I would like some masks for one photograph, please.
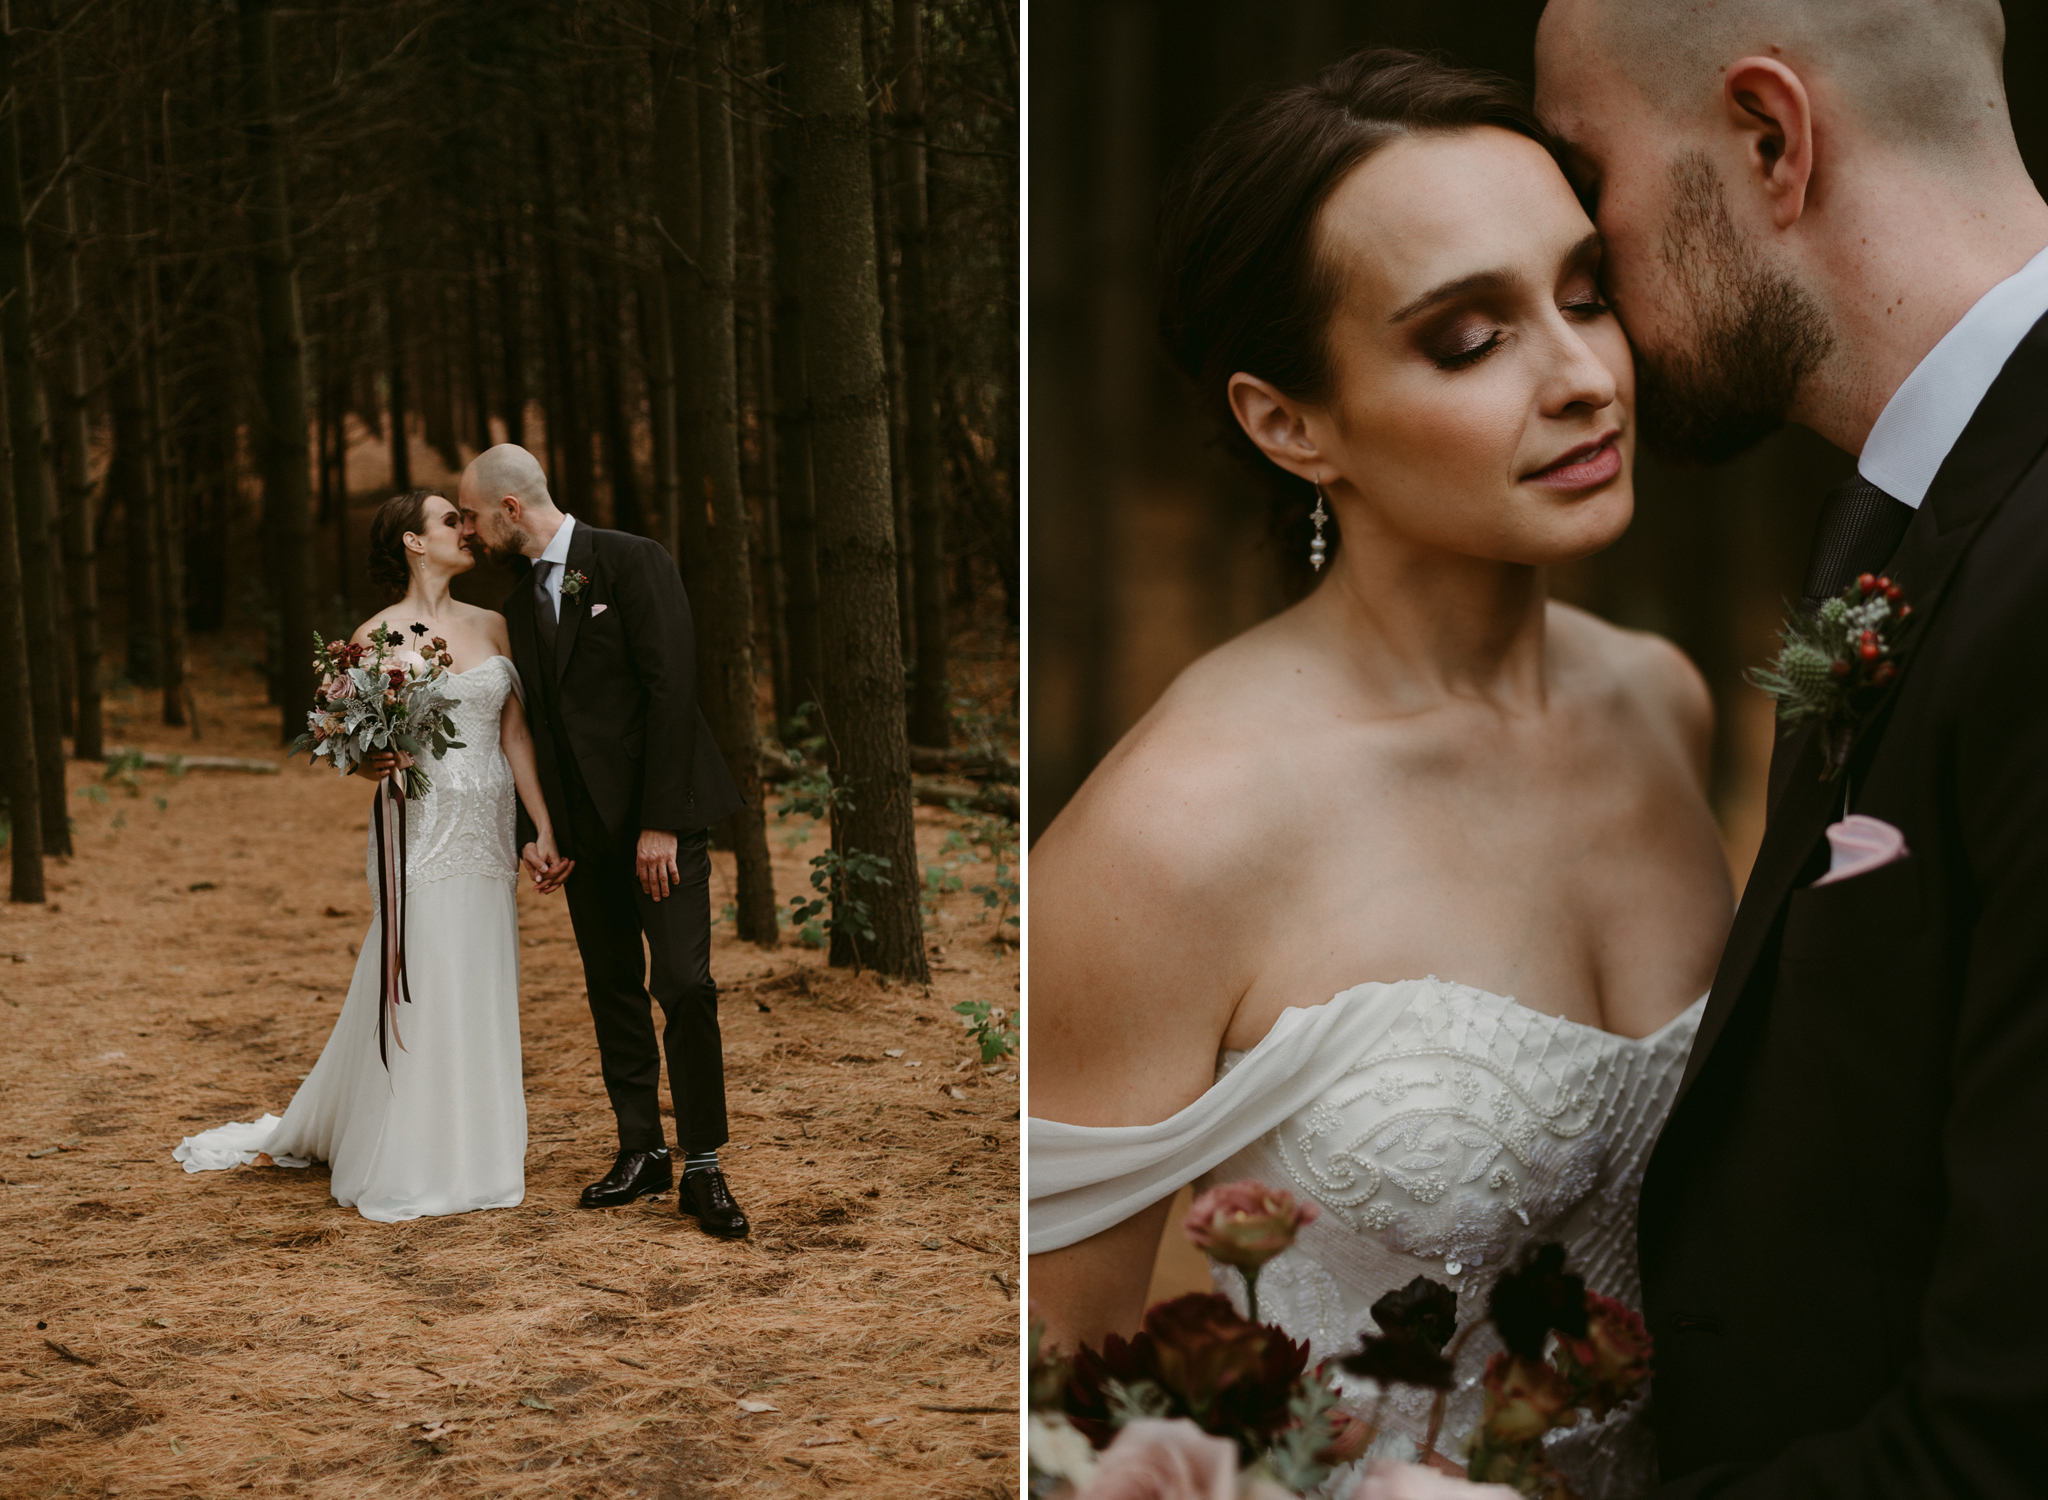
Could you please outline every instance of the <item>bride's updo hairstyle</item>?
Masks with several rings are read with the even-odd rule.
[[[425,503],[436,491],[416,489],[393,495],[380,506],[370,526],[368,569],[372,582],[384,589],[395,599],[403,597],[410,586],[411,576],[404,538],[407,533],[422,534],[425,529]]]
[[[1332,371],[1325,331],[1343,288],[1342,271],[1316,256],[1316,230],[1323,206],[1346,176],[1380,147],[1400,137],[1496,125],[1550,146],[1518,87],[1505,78],[1397,49],[1372,49],[1332,64],[1307,82],[1255,97],[1233,108],[1202,136],[1170,185],[1161,216],[1161,336],[1170,358],[1193,381],[1202,410],[1216,425],[1225,444],[1260,480],[1271,496],[1271,525],[1293,593],[1305,593],[1313,581],[1307,561],[1315,487],[1267,460],[1242,430],[1229,405],[1228,380],[1242,370],[1299,400],[1318,404],[1331,398]],[[1326,530],[1332,557],[1341,544],[1333,522]]]

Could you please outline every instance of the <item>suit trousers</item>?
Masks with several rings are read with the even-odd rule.
[[[716,985],[710,973],[709,848],[705,829],[679,833],[676,859],[681,881],[658,903],[639,885],[636,870],[637,829],[611,837],[570,760],[564,778],[576,864],[564,887],[582,961],[605,1084],[617,1121],[620,1150],[641,1152],[667,1146],[659,1111],[660,1057],[666,1051],[679,1148],[686,1153],[716,1149],[728,1140]],[[650,1010],[649,991],[666,1019],[658,1047]]]

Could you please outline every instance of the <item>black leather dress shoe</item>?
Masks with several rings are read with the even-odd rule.
[[[678,1197],[681,1215],[696,1218],[704,1232],[723,1239],[737,1239],[747,1237],[750,1227],[746,1217],[731,1194],[720,1169],[713,1169],[685,1174]]]
[[[609,1173],[599,1181],[586,1187],[580,1196],[580,1206],[585,1208],[612,1207],[628,1204],[642,1197],[665,1192],[672,1186],[671,1156],[666,1149],[652,1151],[620,1151]]]

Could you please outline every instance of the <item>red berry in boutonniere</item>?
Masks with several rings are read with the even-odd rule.
[[[1781,634],[1782,647],[1773,662],[1751,674],[1751,682],[1776,701],[1778,717],[1789,724],[1814,723],[1823,750],[1823,779],[1832,780],[1846,764],[1856,731],[1897,679],[1901,628],[1912,612],[1899,586],[1886,576],[1864,573],[1838,597],[1827,601],[1812,616],[1794,615]]]
[[[588,587],[589,579],[582,571],[574,569],[566,569],[559,590],[564,597],[574,598],[579,595]]]

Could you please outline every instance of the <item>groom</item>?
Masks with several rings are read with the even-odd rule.
[[[2039,1224],[2048,1195],[2048,631],[2048,208],[2023,167],[2007,118],[1998,0],[1551,0],[1538,31],[1538,109],[1561,135],[1606,243],[1608,289],[1636,348],[1644,434],[1683,460],[1725,459],[1791,419],[1858,456],[1857,474],[1827,501],[1803,592],[1810,610],[1867,571],[1895,579],[1913,609],[1900,676],[1858,728],[1845,774],[1826,782],[1815,736],[1788,734],[1778,744],[1768,822],[1679,1092],[1643,1184],[1639,1239],[1647,1321],[1655,1341],[1654,1414],[1663,1497],[1997,1499],[2048,1494],[2048,1258]],[[1828,828],[1848,812],[1883,822],[1897,858],[1833,881]],[[1451,1483],[1405,1468],[1367,1486],[1373,1496],[1430,1494]]]
[[[465,469],[458,492],[465,542],[497,556],[524,555],[534,566],[503,604],[516,666],[524,682],[541,783],[562,857],[544,867],[522,809],[519,835],[522,857],[542,891],[565,885],[621,1149],[609,1174],[582,1191],[582,1207],[612,1207],[671,1188],[673,1170],[657,1103],[661,1058],[649,1012],[649,988],[667,1018],[663,1034],[683,1167],[679,1209],[715,1237],[741,1239],[749,1227],[720,1170],[716,1149],[728,1139],[716,988],[709,970],[708,827],[738,808],[741,800],[694,698],[695,650],[689,607],[675,564],[658,543],[586,525],[555,507],[538,460],[521,447],[504,443],[482,453]]]

